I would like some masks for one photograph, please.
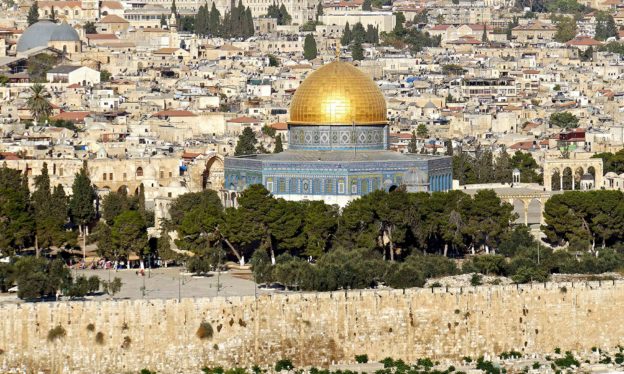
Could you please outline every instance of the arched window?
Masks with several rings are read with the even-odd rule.
[[[142,167],[138,167],[136,171],[136,176],[138,177],[142,177],[143,175],[143,171]]]

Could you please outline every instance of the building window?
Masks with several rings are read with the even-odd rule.
[[[105,173],[103,173],[103,180],[106,181],[107,179],[107,174]]]
[[[164,179],[164,171],[161,170],[160,173],[160,179]]]
[[[279,185],[278,189],[279,193],[285,193],[286,190],[285,179],[281,178],[280,180],[279,178]]]
[[[172,172],[169,172],[169,178],[172,178]]]
[[[361,183],[361,192],[363,196],[369,192],[369,183],[368,179],[363,179]]]
[[[269,192],[273,192],[273,182],[271,181],[269,182],[267,182],[267,189]]]
[[[343,180],[340,180],[338,183],[338,193],[340,194],[344,194],[345,190],[345,185]]]
[[[109,180],[112,181],[113,179],[113,173],[109,173]]]
[[[353,182],[352,180],[351,193],[352,194],[356,194],[358,193],[357,182],[355,179]]]
[[[142,167],[138,167],[136,171],[136,176],[138,177],[142,177],[143,175],[143,171]]]
[[[127,174],[125,173],[123,173],[123,180],[125,181],[127,178]]]
[[[333,180],[329,179],[328,179],[326,180],[325,181],[325,194],[332,194],[333,192]]]

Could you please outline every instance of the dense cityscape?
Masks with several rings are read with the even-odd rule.
[[[294,373],[509,373],[620,372],[624,370],[624,328],[616,324],[624,277],[624,88],[624,3],[620,0],[115,0],[0,0],[0,321],[0,372],[99,373],[184,373],[235,374],[288,371]]]

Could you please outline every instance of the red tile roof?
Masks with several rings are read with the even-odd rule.
[[[239,117],[228,120],[227,122],[232,123],[259,123],[261,122],[257,119],[252,117],[248,117],[242,116],[244,117]]]
[[[593,46],[602,45],[603,43],[592,38],[588,36],[579,36],[574,39],[567,42],[566,41],[566,45],[573,46]]]
[[[284,122],[278,122],[270,125],[272,128],[278,131],[283,131],[288,129],[288,124]]]
[[[51,117],[52,120],[63,120],[75,122],[83,122],[86,117],[90,115],[90,112],[86,111],[82,111],[78,112],[62,112],[55,116]]]

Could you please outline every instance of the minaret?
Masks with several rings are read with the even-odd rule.
[[[177,25],[176,14],[172,13],[169,20],[169,47],[173,48],[177,48],[180,46],[178,38]]]

